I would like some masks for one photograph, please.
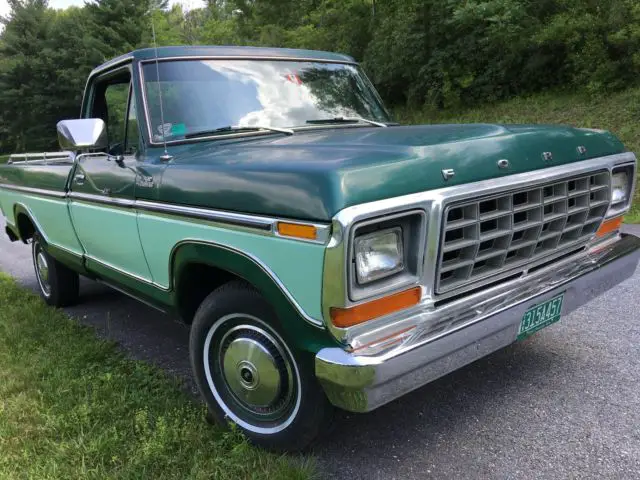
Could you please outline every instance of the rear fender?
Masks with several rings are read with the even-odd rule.
[[[46,243],[49,243],[48,238],[30,210],[27,206],[21,203],[16,203],[13,208],[14,213],[15,225],[14,227],[18,237],[22,242],[26,244],[36,231],[38,232]]]

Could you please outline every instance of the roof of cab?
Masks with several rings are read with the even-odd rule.
[[[329,62],[355,63],[354,59],[347,55],[322,51],[294,49],[236,46],[168,46],[157,48],[157,58],[161,59],[177,57],[224,57],[235,58],[242,57],[258,59],[265,58],[311,60]],[[136,60],[140,61],[156,59],[156,48],[144,48],[119,56],[104,63],[92,71],[91,75],[128,60]]]

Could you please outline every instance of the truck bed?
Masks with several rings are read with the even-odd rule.
[[[58,152],[52,153],[39,153],[17,154],[11,156],[6,164],[0,166],[0,186],[11,186],[50,190],[57,192],[64,192],[70,172],[73,167],[73,156],[71,152]]]

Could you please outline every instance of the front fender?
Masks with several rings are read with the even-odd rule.
[[[315,353],[326,346],[336,346],[336,342],[326,329],[315,320],[308,317],[296,302],[279,279],[260,260],[240,251],[224,245],[199,241],[184,241],[175,246],[171,255],[170,277],[172,282],[171,289],[175,292],[181,276],[189,264],[203,264],[226,271],[239,278],[243,279],[257,289],[272,306],[280,322],[282,330],[290,342],[299,349]]]

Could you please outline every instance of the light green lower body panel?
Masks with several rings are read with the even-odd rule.
[[[21,205],[29,214],[39,232],[43,235],[47,243],[69,251],[79,256],[83,253],[82,248],[76,236],[70,217],[66,198],[59,199],[27,194],[0,189],[0,202],[7,221],[13,225],[17,225],[14,208],[17,205]]]
[[[293,298],[309,317],[321,321],[322,317],[321,310],[322,275],[324,252],[324,245],[304,242],[217,226],[200,221],[183,220],[154,214],[138,213],[138,226],[145,254],[155,283],[165,288],[170,288],[169,272],[172,252],[175,246],[181,242],[190,240],[213,243],[240,251],[256,259],[274,275],[284,286]]]
[[[82,242],[89,257],[115,269],[150,283],[152,280],[140,241],[135,211],[109,206],[98,205],[80,201],[72,200],[70,209],[79,240]]]

